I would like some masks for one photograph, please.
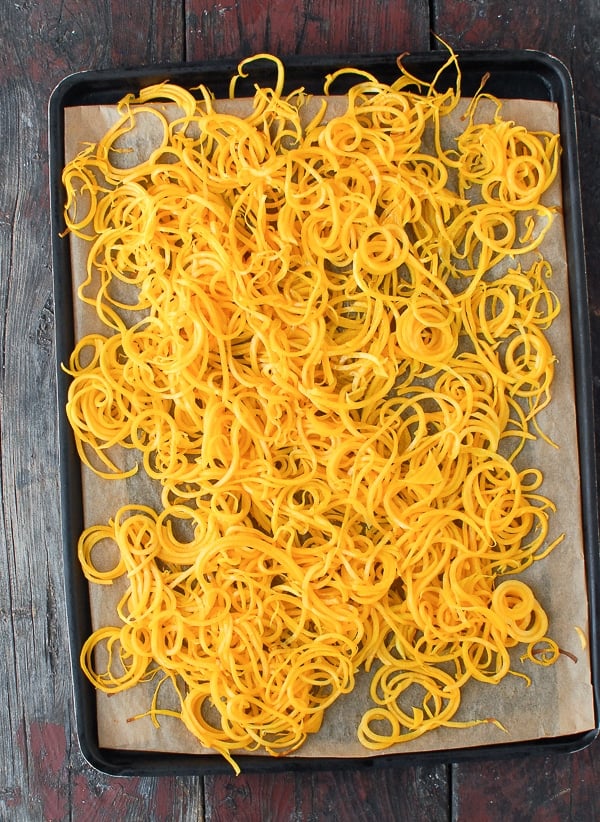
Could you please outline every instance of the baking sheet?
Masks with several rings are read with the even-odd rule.
[[[559,446],[558,452],[541,439],[524,450],[517,464],[541,467],[545,478],[542,492],[557,504],[557,513],[552,517],[550,538],[564,531],[568,537],[547,557],[521,576],[530,581],[550,619],[549,635],[578,658],[576,662],[564,655],[549,669],[518,662],[522,647],[515,650],[512,669],[526,671],[533,681],[528,689],[521,678],[508,676],[497,687],[471,682],[462,689],[462,703],[457,719],[498,718],[509,731],[505,734],[493,725],[481,725],[465,730],[442,729],[426,734],[418,740],[399,745],[380,753],[444,750],[555,737],[582,732],[595,727],[589,651],[582,648],[575,626],[588,635],[588,608],[583,543],[568,277],[563,226],[559,215],[542,248],[554,271],[551,286],[561,301],[562,311],[547,335],[558,358],[552,392],[554,401],[539,417],[541,427]],[[206,752],[179,721],[164,717],[158,731],[148,719],[126,721],[150,702],[154,687],[151,683],[141,695],[143,687],[108,697],[98,693],[97,708],[100,747],[129,750],[200,753]],[[361,675],[353,694],[341,698],[328,710],[320,733],[312,736],[294,756],[301,757],[370,757],[375,754],[362,748],[356,738],[356,728],[363,711],[370,706],[367,675]],[[65,109],[65,156],[67,161],[87,142],[96,141],[116,118],[115,106],[83,106]],[[130,495],[129,483],[103,481],[82,468],[85,525],[105,522]],[[558,130],[558,112],[554,103],[512,100],[504,102],[503,115],[533,129]],[[92,586],[90,597],[94,626],[112,621],[110,613],[120,595],[107,587]],[[75,290],[85,271],[86,244],[71,238],[73,283]],[[94,320],[81,303],[74,299],[76,337],[92,329]],[[558,182],[549,194],[548,204],[560,204],[561,188]],[[222,101],[218,106],[233,111],[249,104],[242,101]],[[138,135],[137,150],[146,153],[148,135]],[[461,130],[460,110],[453,115],[452,128]],[[343,109],[344,101],[334,100],[331,113]]]

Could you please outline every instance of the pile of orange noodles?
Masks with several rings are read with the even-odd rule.
[[[108,523],[91,526],[80,538],[79,555],[87,578],[102,585],[127,575],[115,625],[99,627],[81,651],[82,668],[97,688],[112,693],[154,678],[157,695],[146,711],[156,722],[162,713],[176,714],[203,745],[231,758],[236,751],[292,752],[320,727],[325,709],[351,690],[360,666],[372,671],[372,707],[361,719],[357,735],[367,749],[383,749],[441,726],[468,726],[487,719],[454,720],[463,686],[470,679],[496,684],[511,671],[510,649],[524,642],[528,655],[541,640],[545,663],[557,658],[545,612],[530,588],[514,576],[551,550],[547,524],[554,505],[540,493],[541,472],[514,462],[526,441],[541,436],[535,416],[549,402],[555,357],[544,333],[560,308],[548,285],[550,266],[539,251],[554,214],[541,200],[558,172],[559,137],[503,121],[499,102],[492,123],[476,123],[476,101],[468,108],[461,136],[449,147],[443,140],[444,120],[460,101],[460,86],[443,92],[410,76],[402,67],[391,86],[360,72],[343,115],[327,119],[326,105],[306,123],[304,91],[283,95],[283,65],[273,57],[279,75],[274,89],[257,88],[249,116],[220,113],[208,90],[193,94],[167,82],[121,100],[118,121],[96,145],[87,146],[65,169],[67,229],[89,242],[88,273],[78,292],[106,329],[79,339],[67,369],[72,376],[67,411],[83,463],[107,479],[143,472],[161,486],[161,506],[128,499]],[[152,118],[163,135],[148,156],[131,164],[122,143],[134,137],[142,117]],[[111,571],[97,569],[93,551],[107,541],[118,546],[119,560]],[[177,711],[160,706],[159,685],[170,681],[181,699]],[[232,84],[247,73],[245,60]]]

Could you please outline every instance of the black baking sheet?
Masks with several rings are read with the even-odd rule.
[[[80,463],[64,411],[69,379],[60,366],[67,361],[74,344],[74,329],[69,238],[61,236],[65,226],[63,216],[65,197],[60,178],[64,164],[64,109],[70,106],[114,104],[126,94],[166,79],[190,89],[203,83],[218,97],[228,97],[229,78],[236,72],[238,60],[223,60],[210,63],[85,72],[69,76],[54,90],[49,107],[51,217],[54,272],[63,551],[76,715],[80,746],[85,757],[97,770],[116,775],[191,774],[230,771],[230,767],[219,754],[199,755],[105,749],[98,745],[95,690],[79,670],[79,650],[92,629],[88,588],[77,561],[76,544],[84,523]],[[590,743],[598,733],[598,635],[599,570],[593,421],[591,395],[591,361],[573,94],[569,73],[561,63],[544,53],[528,51],[459,53],[463,97],[474,95],[484,74],[490,72],[485,91],[497,97],[550,101],[558,104],[562,147],[562,189],[569,282],[571,327],[574,363],[584,548],[588,588],[591,660],[596,712],[596,728],[571,736],[492,746],[337,760],[318,760],[319,767],[373,767],[408,761],[451,761],[484,756],[504,757],[534,752],[572,751]],[[321,93],[324,76],[340,67],[353,66],[370,71],[384,82],[397,78],[396,54],[285,58],[286,91],[302,86],[310,93]],[[288,757],[284,759],[246,755],[238,757],[243,770],[282,771],[315,768],[315,759]],[[404,56],[403,64],[415,77],[431,79],[448,57],[444,51]],[[253,66],[252,81],[267,85],[273,81],[273,67],[264,63]],[[455,74],[448,69],[438,87],[455,82]],[[341,80],[334,90],[339,93],[346,91]],[[349,75],[345,82],[350,85],[357,80]]]

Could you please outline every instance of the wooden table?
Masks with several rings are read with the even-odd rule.
[[[403,765],[390,769],[295,774],[160,778],[107,778],[94,770],[82,759],[74,732],[59,524],[59,486],[54,361],[54,324],[50,246],[46,110],[50,91],[66,74],[85,69],[242,56],[267,51],[282,55],[439,49],[435,33],[457,48],[533,48],[551,52],[563,60],[572,72],[576,91],[596,394],[600,383],[600,227],[597,196],[600,188],[600,5],[594,0],[370,0],[150,0],[136,3],[130,0],[3,0],[0,11],[0,129],[4,159],[0,182],[0,376],[2,528],[0,535],[0,654],[4,692],[0,708],[0,820],[333,820],[409,819],[446,820],[587,820],[600,816],[600,740],[581,753],[423,767]]]

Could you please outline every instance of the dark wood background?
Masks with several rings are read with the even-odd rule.
[[[84,69],[245,56],[262,50],[279,54],[348,52],[419,51],[437,47],[433,32],[457,48],[535,48],[553,53],[565,62],[575,78],[596,396],[600,378],[600,228],[597,209],[600,186],[600,2],[591,0],[243,0],[0,0],[0,144],[3,161],[0,176],[0,400],[2,527],[0,531],[0,660],[3,695],[0,701],[0,820],[270,820],[561,820],[591,820],[600,818],[600,742],[577,754],[422,767],[404,765],[390,770],[327,772],[181,778],[110,778],[97,773],[82,758],[75,737],[69,674],[59,524],[59,492],[53,339],[54,329],[50,248],[46,113],[50,91],[66,74]]]

